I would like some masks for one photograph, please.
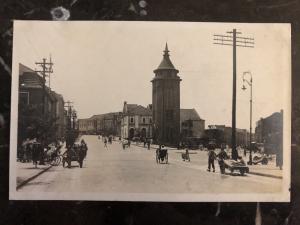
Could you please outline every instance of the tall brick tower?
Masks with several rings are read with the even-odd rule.
[[[179,71],[175,68],[171,61],[169,57],[169,51],[166,43],[162,61],[156,70],[154,70],[155,76],[152,81],[152,100],[153,120],[153,124],[154,138],[159,144],[178,145],[179,141],[180,133],[180,82],[181,80],[179,76],[177,75]]]

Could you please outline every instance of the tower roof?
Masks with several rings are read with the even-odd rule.
[[[168,46],[166,42],[165,50],[164,51],[163,58],[160,64],[157,69],[157,70],[164,69],[175,69],[175,68],[171,61],[169,57],[170,56],[169,53]]]

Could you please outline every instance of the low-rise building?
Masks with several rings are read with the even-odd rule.
[[[231,146],[232,134],[232,128],[224,125],[208,125],[208,129],[205,130],[205,135],[207,139],[214,141],[219,147],[222,143],[223,144],[230,146]],[[247,146],[249,142],[249,136],[250,138],[249,132],[245,129],[236,128],[236,145],[239,146]]]
[[[281,112],[276,112],[269,116],[265,118],[261,118],[256,124],[255,133],[255,139],[257,143],[259,143],[263,144],[266,153],[282,153],[283,131],[283,110],[279,111]]]
[[[189,138],[200,138],[204,135],[205,125],[205,120],[201,119],[196,110],[194,109],[180,109],[180,131],[181,131],[180,135],[182,139]]]
[[[135,104],[127,104],[127,102],[124,102],[123,109],[121,124],[121,137],[123,138],[127,138],[131,139],[135,137],[144,138],[152,138],[152,113],[151,104],[147,107]]]

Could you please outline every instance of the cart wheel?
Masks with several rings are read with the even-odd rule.
[[[256,161],[260,158],[258,156],[254,156],[253,159],[255,161]]]
[[[267,165],[268,163],[268,159],[264,158],[262,161],[263,166],[264,165]]]
[[[58,166],[60,164],[61,160],[60,156],[56,156],[55,159],[54,166]]]

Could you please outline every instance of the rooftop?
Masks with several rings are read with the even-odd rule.
[[[195,109],[180,109],[180,121],[191,120],[202,120]]]

